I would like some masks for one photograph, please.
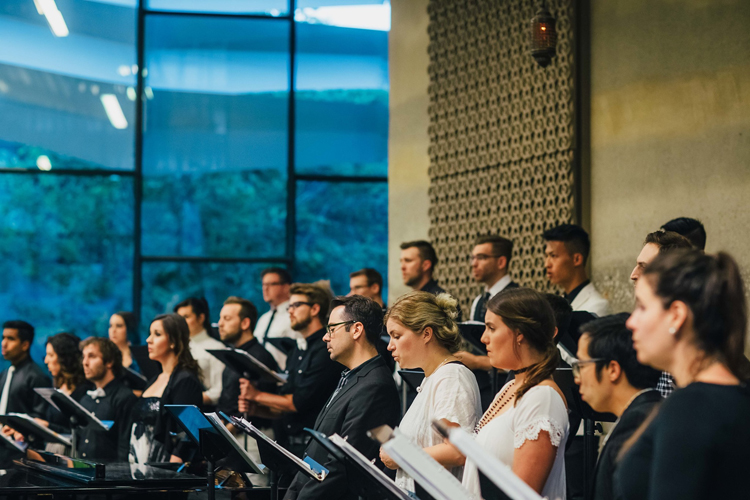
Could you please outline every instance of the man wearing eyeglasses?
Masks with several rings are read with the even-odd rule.
[[[400,412],[398,392],[390,372],[375,346],[380,337],[383,326],[383,314],[379,304],[364,296],[355,295],[346,297],[337,297],[331,303],[331,313],[324,338],[330,357],[345,368],[340,377],[338,385],[318,416],[314,428],[327,436],[337,433],[370,460],[378,458],[378,444],[367,436],[367,431],[382,425],[396,426],[399,422]],[[359,495],[358,485],[351,483],[352,478],[347,478],[341,463],[331,457],[319,443],[312,441],[305,453],[329,470],[329,474],[323,482],[312,481],[308,476],[298,473],[286,493],[285,500],[321,499],[358,499]]]
[[[279,267],[271,267],[263,270],[261,274],[263,300],[269,304],[270,310],[259,317],[253,333],[258,342],[272,355],[280,368],[284,370],[286,366],[287,354],[268,341],[272,338],[288,338],[296,340],[302,338],[300,334],[291,327],[288,309],[290,296],[291,276],[287,270]]]
[[[581,326],[583,333],[578,342],[577,359],[571,365],[576,382],[580,387],[581,397],[597,412],[615,414],[618,419],[606,438],[594,472],[590,498],[596,500],[614,499],[612,479],[617,465],[617,457],[623,445],[641,425],[662,398],[655,388],[660,376],[659,371],[639,363],[633,345],[631,333],[625,325],[628,315],[624,313],[597,319]]]
[[[241,390],[238,406],[239,411],[248,412],[257,417],[279,419],[275,428],[277,441],[290,451],[301,457],[310,439],[310,435],[302,430],[313,427],[317,416],[336,387],[340,377],[340,366],[331,360],[323,338],[326,332],[323,325],[327,323],[329,307],[331,298],[328,292],[319,286],[311,284],[293,284],[290,289],[290,296],[288,308],[291,328],[300,333],[307,343],[304,349],[298,345],[291,350],[287,358],[286,372],[288,376],[287,382],[281,387],[278,394],[259,391],[252,383],[244,379],[240,382]]]

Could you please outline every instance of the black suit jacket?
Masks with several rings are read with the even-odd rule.
[[[382,358],[378,355],[363,364],[358,372],[351,374],[352,379],[347,381],[341,390],[329,402],[318,415],[315,426],[316,430],[328,436],[335,433],[347,438],[348,442],[369,459],[378,457],[379,444],[367,436],[367,431],[382,425],[396,426],[400,419],[400,410],[398,392],[391,373]],[[314,481],[298,473],[286,493],[285,500],[307,500],[314,499],[337,500],[357,500],[358,495],[350,490],[350,480],[343,465],[329,455],[322,446],[312,440],[305,453],[329,470],[329,474],[323,482]]]
[[[31,358],[27,358],[17,365],[11,381],[6,413],[23,413],[36,418],[46,419],[48,403],[34,391],[34,388],[48,388],[53,386],[51,380],[45,373]],[[8,368],[0,374],[0,394],[4,388],[8,372]]]
[[[617,424],[611,432],[602,450],[594,471],[591,500],[611,500],[615,498],[613,487],[613,478],[617,464],[617,457],[624,443],[630,438],[652,411],[663,399],[657,390],[652,390],[638,396],[623,413]]]

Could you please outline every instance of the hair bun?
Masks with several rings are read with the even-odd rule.
[[[455,321],[458,317],[458,308],[457,310],[458,303],[457,299],[447,293],[440,293],[435,297],[436,304],[449,318]]]

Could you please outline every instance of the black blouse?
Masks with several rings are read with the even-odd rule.
[[[748,494],[746,475],[750,465],[750,395],[746,386],[727,386],[695,382],[671,394],[662,404],[657,416],[624,457],[615,472],[615,497],[625,500],[681,500],[746,498]]]

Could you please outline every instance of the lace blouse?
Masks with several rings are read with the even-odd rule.
[[[557,450],[554,463],[542,492],[542,496],[554,500],[566,498],[566,487],[564,457],[565,445],[569,432],[568,413],[563,399],[555,389],[549,386],[540,385],[529,389],[516,406],[509,409],[486,424],[476,435],[477,443],[511,468],[515,450],[519,448],[528,440],[537,440],[541,431],[547,431],[552,444]],[[467,460],[464,471],[463,484],[468,490],[478,495],[481,494],[477,467],[471,460]]]
[[[476,424],[481,413],[480,394],[474,374],[461,363],[449,363],[440,367],[432,374],[424,379],[412,404],[399,425],[399,429],[422,449],[443,443],[443,439],[432,427],[432,420],[446,419],[457,424],[470,433]],[[414,480],[402,470],[398,468],[395,482],[401,487],[411,492],[415,491]],[[460,481],[462,477],[463,467],[458,467],[450,470]]]

